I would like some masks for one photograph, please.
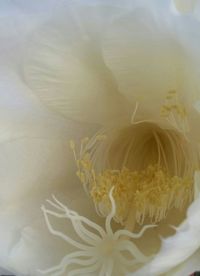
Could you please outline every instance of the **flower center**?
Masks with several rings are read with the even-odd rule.
[[[133,229],[136,222],[142,225],[146,218],[150,218],[152,223],[158,223],[167,216],[169,210],[173,208],[182,209],[193,199],[193,177],[197,162],[197,158],[192,146],[186,139],[184,135],[174,129],[164,129],[153,123],[141,122],[126,128],[117,130],[113,130],[103,135],[97,135],[91,139],[86,138],[82,140],[80,153],[78,157],[75,148],[75,144],[71,141],[71,148],[73,149],[78,169],[77,174],[83,184],[86,191],[88,191],[94,202],[97,211],[100,215],[105,216],[109,213],[111,206],[110,207],[109,192],[112,186],[115,188],[113,194],[116,205],[116,213],[114,219],[123,225],[129,230]]]
[[[106,238],[103,242],[101,242],[98,249],[99,253],[100,256],[104,256],[104,258],[114,257],[113,256],[116,245],[116,242],[112,239],[110,239]]]

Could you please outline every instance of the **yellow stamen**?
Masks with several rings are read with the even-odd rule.
[[[180,132],[184,134],[184,135],[189,131],[189,127],[187,119],[187,112],[183,104],[179,101],[178,96],[176,91],[172,90],[173,91],[169,91],[165,99],[165,103],[162,105],[161,110],[161,116],[166,118],[169,123]]]
[[[157,223],[166,217],[169,210],[174,207],[180,209],[187,203],[192,200],[193,194],[193,179],[187,176],[181,177],[176,175],[172,176],[166,169],[157,164],[150,165],[142,170],[131,170],[125,167],[119,170],[109,169],[102,170],[100,173],[94,171],[91,153],[84,148],[88,148],[88,144],[80,144],[84,154],[80,155],[77,165],[78,170],[77,174],[84,186],[91,196],[99,214],[106,217],[110,211],[111,205],[110,206],[109,193],[111,187],[115,187],[113,195],[116,205],[116,211],[114,219],[124,225],[130,222],[130,215],[132,221],[135,221],[140,224],[143,224],[145,218],[150,218],[153,223]],[[99,141],[106,138],[102,136],[95,139]]]

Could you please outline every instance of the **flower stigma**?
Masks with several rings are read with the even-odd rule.
[[[111,226],[111,223],[116,211],[116,207],[113,195],[114,187],[112,187],[109,193],[109,198],[111,207],[110,211],[105,220],[105,228],[102,227],[86,218],[71,210],[66,206],[57,200],[55,196],[52,196],[53,200],[47,200],[48,203],[58,211],[56,212],[48,209],[42,205],[42,209],[48,229],[53,234],[61,238],[68,243],[74,246],[77,250],[63,257],[63,258],[59,264],[46,270],[38,270],[42,274],[46,274],[55,276],[66,275],[66,270],[68,276],[85,275],[93,275],[106,276],[123,275],[132,271],[135,266],[139,264],[143,264],[151,260],[153,256],[145,256],[134,243],[133,240],[141,238],[145,231],[150,228],[155,227],[155,225],[147,225],[143,227],[141,231],[137,233],[133,233],[125,229],[121,229],[114,232]],[[76,233],[83,242],[78,242],[61,232],[54,229],[49,220],[49,215],[59,218],[66,218],[70,220]],[[75,269],[72,265],[76,265]]]

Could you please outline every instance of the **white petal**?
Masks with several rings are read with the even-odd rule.
[[[24,51],[24,47],[26,47],[26,40],[28,36],[38,24],[41,24],[45,19],[52,8],[53,1],[43,1],[43,5],[40,5],[38,0],[29,5],[24,5],[23,1],[1,1],[0,18],[1,22],[0,31],[0,60],[0,117],[0,143],[8,140],[17,139],[20,137],[46,137],[57,138],[66,135],[66,121],[54,116],[44,109],[36,98],[31,95],[31,91],[24,85],[21,70],[19,67]]]
[[[172,270],[168,273],[166,273],[166,276],[177,276],[190,275],[194,272],[196,271],[200,271],[200,250],[198,250],[188,259],[180,265],[176,267],[176,268]]]
[[[199,36],[200,32],[199,33],[200,27],[200,22],[195,19],[194,17],[190,16],[179,16],[175,17],[174,28],[178,42],[181,46],[183,56],[182,71],[182,83],[180,86],[179,93],[182,94],[185,101],[185,104],[188,111],[189,116],[194,114],[194,107],[198,112],[198,103],[200,99],[200,84],[199,80],[200,72],[200,58],[199,54],[200,40]],[[198,129],[197,124],[198,126],[198,118],[196,122],[193,117],[190,121],[190,124],[194,126],[191,132],[195,132],[195,128]],[[195,121],[193,125],[193,120]]]
[[[138,101],[140,103],[145,104],[145,107],[152,111],[156,109],[157,105],[166,94],[170,90],[176,89],[177,85],[177,73],[179,57],[179,49],[172,36],[163,24],[161,16],[156,14],[156,18],[152,13],[151,10],[143,8],[138,9],[115,21],[108,31],[103,44],[103,51],[106,64],[112,71],[119,85],[120,91],[132,102]]]
[[[24,54],[24,50],[26,47],[26,43],[29,35],[36,27],[47,19],[56,5],[57,1],[53,0],[47,0],[41,1],[37,0],[35,1],[13,0],[5,0],[7,1],[1,0],[0,18],[1,22],[0,27],[0,38],[1,42],[0,47],[0,53],[1,61],[0,66],[4,67],[11,66],[11,69],[19,63]]]
[[[0,200],[2,205],[6,206],[6,204],[30,195],[32,193],[36,194],[44,191],[51,190],[57,183],[64,184],[67,171],[70,170],[70,157],[73,158],[71,154],[69,157],[70,152],[68,142],[63,140],[59,141],[43,139],[23,139],[1,144],[0,149],[0,161],[1,189]]]
[[[59,121],[54,122],[51,117],[50,122],[54,124],[48,130],[48,121],[49,117],[47,115],[47,120],[43,119],[43,134],[41,131],[35,133],[40,134],[33,139],[34,133],[30,132],[27,135],[20,139],[12,139],[6,142],[0,144],[0,171],[1,187],[0,202],[6,206],[6,204],[19,199],[31,193],[37,194],[43,191],[50,191],[55,187],[66,184],[66,176],[76,175],[75,174],[74,170],[75,166],[74,156],[68,142],[72,139],[79,141],[83,137],[90,135],[93,131],[92,126],[76,124],[72,122],[66,122],[62,126],[60,132],[58,131]],[[19,125],[23,123],[23,115],[19,121]],[[34,127],[34,125],[30,125],[30,129]],[[38,117],[38,122],[42,118]],[[41,138],[42,134],[45,136]]]
[[[159,8],[159,4],[151,9],[148,5],[144,8],[137,9],[114,21],[108,30],[106,37],[103,43],[103,50],[105,62],[113,73],[119,85],[120,92],[126,96],[133,104],[137,100],[140,104],[140,114],[144,113],[142,118],[158,117],[160,114],[160,108],[167,93],[171,90],[176,90],[181,97],[188,99],[189,95],[194,101],[193,94],[197,93],[196,85],[198,85],[197,81],[198,77],[197,71],[199,67],[195,66],[198,62],[194,60],[192,56],[191,45],[199,50],[199,40],[197,34],[194,46],[191,37],[191,22],[183,22],[182,18],[178,18],[169,12],[169,7],[165,9],[163,7]],[[186,41],[189,33],[190,28],[190,46],[186,45]],[[189,24],[188,30],[188,34],[185,35],[184,26]],[[196,33],[198,25],[196,23],[195,32]]]
[[[190,133],[198,144],[199,130],[199,111],[200,89],[200,84],[199,80],[200,72],[200,58],[199,54],[200,42],[199,34],[200,26],[200,22],[195,19],[194,17],[190,16],[179,16],[175,18],[174,25],[174,29],[176,33],[177,38],[181,47],[184,52],[183,73],[183,78],[181,84],[179,92],[180,95],[183,95],[183,102],[188,112],[189,121],[190,129]]]
[[[12,73],[8,70],[0,70],[0,138],[0,144],[4,141],[28,137],[46,138],[51,139],[64,138],[71,128],[69,122],[63,120],[57,116],[53,115],[47,110],[43,107],[37,99],[31,95],[31,91],[22,83],[20,78],[16,74]]]
[[[102,30],[111,19],[109,15],[115,14],[110,7],[106,10],[107,6],[90,4],[82,7],[77,12],[76,7],[70,6],[61,14],[61,10],[54,19],[38,31],[30,46],[29,52],[29,56],[25,65],[24,71],[27,83],[47,106],[70,118],[78,120],[99,123],[104,123],[117,118],[121,119],[127,111],[123,105],[123,99],[118,92],[114,81],[109,71],[105,66],[101,54],[99,40]]]

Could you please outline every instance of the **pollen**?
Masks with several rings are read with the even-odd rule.
[[[116,211],[114,217],[115,221],[122,224],[127,228],[131,220],[132,228],[134,228],[135,222],[143,226],[145,218],[150,219],[151,223],[158,223],[167,216],[170,209],[174,208],[181,209],[193,199],[193,181],[192,177],[186,174],[185,176],[172,175],[165,167],[158,163],[150,164],[143,169],[139,170],[132,170],[124,166],[120,169],[106,169],[99,172],[95,172],[93,155],[94,149],[91,152],[91,146],[90,141],[84,139],[81,143],[81,150],[77,158],[76,147],[71,147],[76,157],[77,170],[77,174],[86,191],[88,192],[92,199],[99,215],[106,217],[111,209],[111,205],[109,197],[109,192],[113,186],[114,187],[113,196],[116,206]],[[98,141],[105,139],[105,136],[96,136],[93,140],[93,146],[97,145]]]
[[[189,126],[187,118],[187,112],[185,106],[181,103],[177,93],[177,92],[173,90],[168,92],[165,98],[165,103],[162,105],[161,110],[161,116],[167,119],[168,122],[176,129],[180,132],[184,134],[186,134],[189,130]]]

